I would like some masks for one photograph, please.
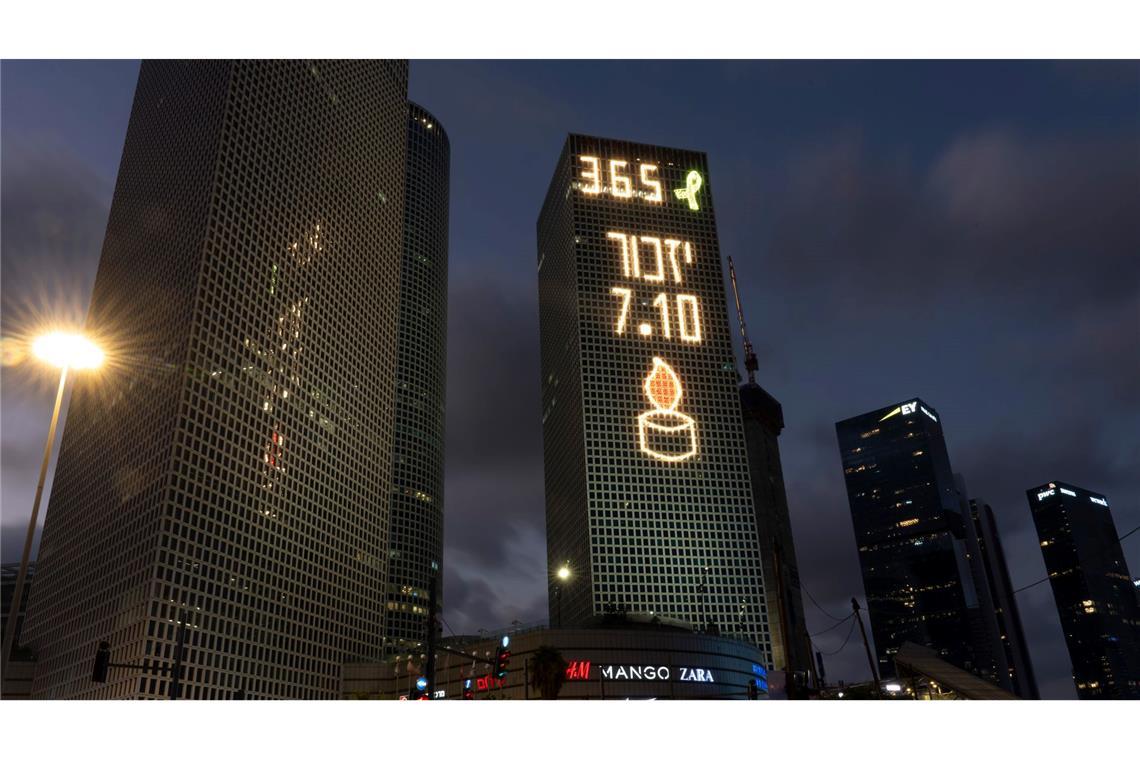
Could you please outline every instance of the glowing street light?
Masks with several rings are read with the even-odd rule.
[[[83,334],[60,331],[55,331],[37,337],[32,343],[32,354],[45,363],[60,369],[60,378],[47,438],[20,566],[9,608],[12,613],[12,624],[5,630],[0,658],[6,672],[15,642],[15,617],[22,604],[31,548],[33,541],[51,452],[54,446],[57,425],[69,369],[92,370],[102,366],[105,352]]]
[[[69,368],[78,369],[96,369],[102,365],[104,358],[103,351],[93,342],[81,334],[58,331],[42,335],[33,341],[32,351],[35,356],[42,361],[65,371]]]
[[[556,577],[558,582],[555,586],[555,592],[557,596],[557,627],[561,628],[561,608],[563,591],[563,587],[570,579],[572,574],[568,563],[560,567],[556,573]]]

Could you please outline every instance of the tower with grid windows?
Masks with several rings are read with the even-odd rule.
[[[34,692],[40,698],[162,698],[172,696],[171,668],[180,631],[185,637],[180,698],[336,698],[341,663],[382,656],[398,315],[403,239],[407,108],[407,62],[357,61],[147,61],[141,68],[87,324],[109,344],[111,363],[98,382],[77,384],[64,435],[22,642],[39,656]],[[138,669],[112,668],[106,684],[91,683],[93,657],[100,640],[110,641],[112,660]]]
[[[704,153],[570,134],[559,159],[537,224],[545,484],[551,621],[564,626],[582,625],[613,612],[679,621],[705,631],[740,638],[760,648],[771,665],[768,617],[756,515],[753,504],[707,160]]]
[[[1079,699],[1140,699],[1140,609],[1121,542],[1105,495],[1058,480],[1030,489],[1026,492],[1071,662],[1071,671]]]
[[[391,534],[388,555],[386,634],[389,652],[418,651],[424,643],[431,584],[442,585],[444,421],[446,355],[449,171],[449,140],[438,119],[415,103],[409,104],[407,145],[404,244],[401,274],[395,404],[395,419],[391,508]],[[442,596],[437,589],[436,606],[440,607]]]

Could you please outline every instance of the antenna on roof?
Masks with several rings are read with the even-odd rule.
[[[758,361],[746,331],[746,324],[740,298],[732,256],[728,256],[728,262],[731,282],[734,294],[737,315],[744,346],[745,366],[750,384],[755,384],[755,374],[758,368]]]

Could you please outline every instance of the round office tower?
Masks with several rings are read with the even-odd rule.
[[[448,226],[450,148],[447,134],[432,113],[409,102],[406,171],[404,244],[401,277],[397,358],[386,621],[387,652],[422,651],[426,628],[429,595],[433,579],[440,583],[443,530],[444,419],[446,367]],[[441,592],[435,604],[440,606]]]

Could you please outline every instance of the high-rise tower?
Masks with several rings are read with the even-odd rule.
[[[906,640],[931,648],[954,665],[983,674],[1001,685],[1010,685],[1003,652],[992,631],[997,629],[989,588],[978,588],[986,582],[962,481],[955,482],[937,412],[920,399],[912,399],[835,423],[859,554],[867,605],[881,673],[885,678],[894,675],[894,656]]]
[[[989,504],[971,499],[969,503],[979,543],[986,578],[992,595],[998,629],[1010,678],[1010,686],[1015,694],[1023,699],[1039,699],[1039,693],[1016,601],[1015,595],[993,511]]]
[[[760,647],[771,662],[767,609],[756,518],[753,504],[707,160],[703,153],[570,134],[561,154],[537,225],[541,335],[545,489],[552,620],[575,626],[613,609],[685,621],[706,630],[739,637]],[[561,582],[557,572],[566,567],[570,578]]]
[[[1140,608],[1106,496],[1069,484],[1056,481],[1027,490],[1027,495],[1071,660],[1073,676],[1079,699],[1140,698]]]
[[[391,535],[388,551],[388,584],[386,626],[389,651],[409,651],[424,643],[431,584],[440,582],[443,529],[444,410],[446,355],[450,140],[438,120],[421,106],[409,104],[404,240],[401,276],[395,404],[395,436],[393,457]]]
[[[38,652],[37,697],[171,697],[171,667],[181,626],[186,632],[180,698],[332,698],[338,695],[339,666],[346,660],[376,659],[382,651],[398,300],[403,235],[407,89],[407,63],[356,60],[324,62],[274,61],[144,62],[140,73],[87,325],[111,343],[113,360],[100,383],[81,383],[73,393],[22,642]],[[109,640],[113,662],[152,667],[148,670],[112,669],[106,685],[90,681],[98,641]]]
[[[759,363],[749,337],[732,257],[728,257],[729,270],[743,347],[747,380],[739,389],[763,567],[768,592],[770,631],[774,669],[803,674],[815,672],[804,614],[800,581],[781,463],[778,438],[784,427],[783,409],[779,402],[755,381]]]

